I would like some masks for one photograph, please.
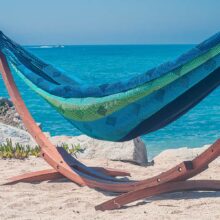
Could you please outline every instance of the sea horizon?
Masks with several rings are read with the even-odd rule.
[[[191,46],[198,45],[195,43],[136,43],[138,44],[132,43],[128,44],[116,43],[95,44],[66,44],[59,43],[55,44],[25,44],[21,44],[22,47],[33,47],[50,46],[59,46],[61,45],[66,47],[70,46],[177,46],[175,45]]]

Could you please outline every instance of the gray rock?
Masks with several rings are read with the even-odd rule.
[[[12,122],[18,123],[21,121],[19,119],[14,117],[12,120],[14,121]]]
[[[0,122],[4,123],[5,124],[13,126],[21,129],[25,129],[25,128],[19,115],[16,111],[14,107],[12,102],[9,99],[5,98],[0,98]]]
[[[25,146],[26,145],[30,145],[31,147],[35,147],[36,145],[35,141],[33,139],[29,133],[25,131],[12,126],[6,125],[2,123],[0,123],[0,144],[2,144],[6,142],[6,139],[11,139],[13,144],[18,143],[19,143]]]
[[[0,97],[0,122],[5,124],[8,125],[16,127],[20,129],[26,130],[26,129],[19,114],[17,113],[15,108],[11,100],[9,99]],[[41,124],[39,123],[36,124],[41,128]]]
[[[102,141],[94,139],[84,135],[80,135],[80,136],[73,137],[61,136],[51,137],[52,142],[57,145],[62,145],[60,144],[65,143],[69,145],[69,146],[74,145],[80,144],[80,146],[84,149],[85,149],[83,153],[78,154],[78,158],[85,159],[93,159],[104,158],[112,160],[129,162],[140,165],[146,165],[148,164],[147,153],[146,147],[143,141],[139,138],[137,138],[131,141],[116,143],[117,142]]]
[[[19,114],[17,112],[14,114],[14,118],[19,119],[21,119]]]

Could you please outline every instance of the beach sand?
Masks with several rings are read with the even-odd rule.
[[[107,211],[103,212],[99,211],[95,211],[94,206],[111,198],[117,194],[111,193],[105,193],[86,187],[80,187],[75,184],[64,179],[57,181],[49,182],[45,181],[37,184],[21,183],[9,186],[0,186],[0,219],[75,219],[136,219],[201,219],[220,219],[220,192],[186,192],[167,194],[140,201],[130,204],[119,210]],[[122,162],[104,160],[100,161],[90,160],[84,160],[85,164],[102,166],[127,170],[131,172],[133,178],[138,179],[146,178],[159,173],[175,165],[183,160],[187,160],[192,158],[199,153],[202,149],[192,149],[182,148],[177,150],[168,150],[163,152],[155,158],[155,165],[150,167],[142,167]],[[36,158],[32,157],[23,161],[14,159],[10,160],[0,160],[0,184],[4,183],[8,177],[26,172],[44,169],[50,167],[40,158]],[[209,169],[196,177],[198,179],[220,179],[220,158],[210,164]]]

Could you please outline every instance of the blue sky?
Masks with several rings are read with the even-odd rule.
[[[220,30],[219,14],[220,4],[220,0],[120,0],[16,0],[0,0],[1,9],[0,18],[0,29],[12,38],[23,44],[115,44],[125,44],[190,43],[197,43]]]

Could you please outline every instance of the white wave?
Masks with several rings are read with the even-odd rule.
[[[29,48],[43,49],[54,48],[63,48],[66,46],[62,45],[43,45],[39,46],[26,46]]]
[[[54,46],[46,45],[41,45],[43,46],[40,46],[38,47],[43,49],[46,48],[54,48]]]

